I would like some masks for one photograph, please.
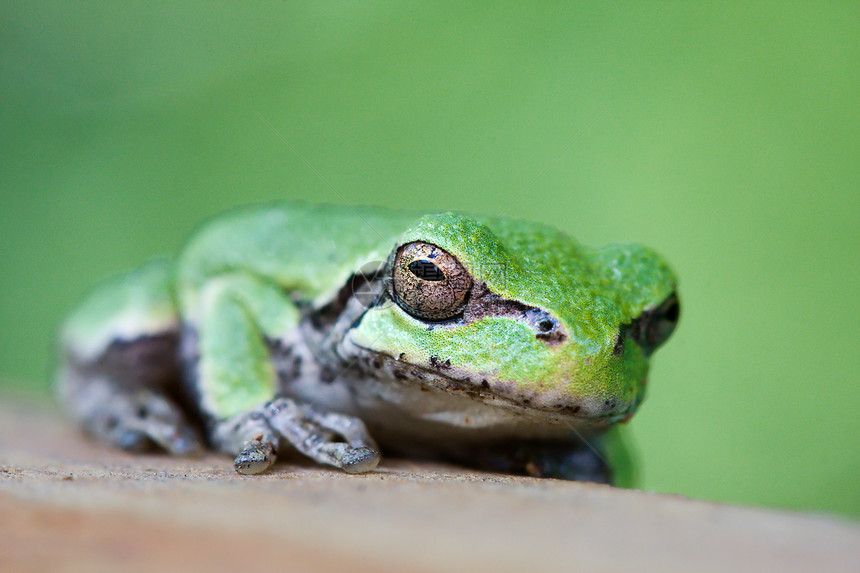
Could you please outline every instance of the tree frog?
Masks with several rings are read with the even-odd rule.
[[[102,283],[69,316],[62,327],[56,389],[64,407],[93,437],[132,452],[154,446],[173,454],[193,454],[205,444],[233,457],[236,472],[253,475],[268,470],[280,452],[293,448],[313,460],[354,474],[374,470],[382,452],[417,457],[436,457],[506,472],[601,482],[611,479],[606,451],[623,452],[611,428],[631,417],[644,399],[650,356],[673,333],[679,314],[675,274],[655,251],[632,243],[588,248],[550,226],[510,218],[444,213],[399,212],[373,208],[281,202],[243,208],[203,225],[173,260],[156,260]]]

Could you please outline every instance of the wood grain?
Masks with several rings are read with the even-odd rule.
[[[371,475],[353,476],[312,466],[295,457],[278,463],[269,475],[244,477],[233,473],[229,459],[214,455],[191,459],[123,454],[90,442],[47,406],[6,399],[0,408],[0,571],[469,571],[860,571],[860,527],[834,518],[729,506],[603,486],[480,473],[443,465],[387,460]]]

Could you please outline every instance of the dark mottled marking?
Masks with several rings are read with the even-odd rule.
[[[142,336],[132,340],[114,340],[95,361],[82,361],[71,353],[67,353],[67,362],[83,377],[92,377],[105,376],[115,381],[120,388],[135,389],[146,387],[169,388],[180,375],[179,346],[179,336],[174,331],[150,336]]]
[[[327,330],[331,328],[342,314],[350,299],[355,295],[356,291],[370,291],[370,285],[382,279],[386,272],[380,268],[375,274],[353,274],[346,283],[338,292],[334,299],[327,305],[315,311],[303,311],[302,314],[306,316],[316,330]],[[373,306],[380,301],[364,301],[366,306]]]
[[[450,369],[451,365],[450,358],[443,361],[436,355],[430,355],[430,366],[438,370]]]
[[[276,372],[280,385],[283,386],[301,377],[302,372],[303,356],[289,343],[280,339],[272,339],[266,338],[265,341],[268,349],[271,362]]]
[[[482,387],[486,389],[488,389],[490,388],[490,384],[489,383],[486,379],[482,379],[481,384]]]
[[[333,370],[327,367],[321,366],[319,373],[320,381],[324,383],[330,383],[334,382],[337,377],[337,373]]]

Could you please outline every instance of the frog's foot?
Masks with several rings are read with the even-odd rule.
[[[234,462],[235,471],[244,474],[255,474],[267,470],[275,460],[275,452],[279,436],[303,454],[319,463],[334,466],[348,473],[362,473],[370,471],[376,467],[380,459],[378,448],[361,421],[354,417],[340,414],[321,412],[308,405],[299,403],[287,398],[278,398],[260,407],[218,424],[213,431],[213,440],[220,450],[232,453],[239,452]],[[337,435],[346,441],[336,440]]]
[[[128,451],[147,451],[154,445],[174,455],[192,455],[200,452],[202,448],[196,432],[188,423],[177,405],[160,393],[150,390],[122,391],[112,385],[93,382],[87,389],[88,393],[98,394],[93,396],[77,395],[79,409],[78,414],[88,432],[101,441],[109,443]]]
[[[479,452],[477,457],[479,465],[485,469],[503,472],[524,474],[536,477],[549,477],[567,480],[603,483],[610,483],[611,473],[605,457],[595,444],[527,440],[507,443],[489,447]]]
[[[276,455],[273,441],[264,440],[262,434],[255,439],[247,441],[234,461],[234,468],[238,474],[251,475],[262,473],[272,465],[276,459]]]
[[[319,463],[330,465],[352,474],[369,472],[377,466],[381,458],[377,444],[370,436],[363,422],[355,417],[329,412],[321,412],[308,405],[300,404],[288,399],[280,398],[267,405],[268,418],[274,429],[302,453]],[[347,441],[335,441],[336,434],[342,437]]]
[[[279,439],[265,418],[261,407],[215,423],[210,434],[210,440],[219,451],[236,456],[233,464],[236,472],[245,475],[252,475],[264,472],[276,461],[277,455],[276,446]]]

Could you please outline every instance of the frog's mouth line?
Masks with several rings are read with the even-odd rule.
[[[402,384],[418,382],[423,389],[432,389],[466,397],[484,404],[524,414],[549,414],[561,421],[571,419],[597,426],[607,426],[630,417],[639,403],[636,399],[620,405],[615,401],[600,402],[601,407],[611,411],[596,413],[597,403],[587,404],[585,398],[574,402],[558,393],[551,395],[534,392],[528,395],[512,382],[505,383],[493,382],[484,378],[476,379],[468,375],[458,377],[454,368],[441,362],[436,362],[436,370],[423,366],[402,361],[386,353],[355,345],[361,352],[356,365],[375,374],[384,374]],[[446,368],[453,370],[451,375],[438,371]]]

